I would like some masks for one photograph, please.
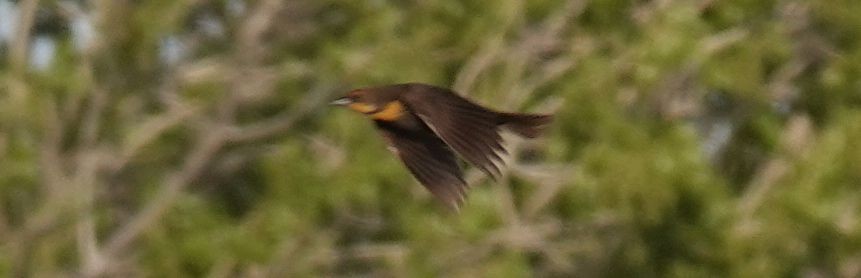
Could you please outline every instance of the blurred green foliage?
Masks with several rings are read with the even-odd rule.
[[[861,2],[853,0],[813,1],[621,1],[506,0],[446,1],[241,1],[23,1],[0,1],[13,31],[0,39],[0,273],[16,276],[269,276],[273,277],[362,275],[437,277],[610,276],[625,277],[859,277],[861,269],[861,67]],[[473,186],[467,204],[458,215],[437,204],[386,149],[370,122],[357,114],[325,107],[324,102],[352,88],[402,82],[420,82],[448,86],[488,106],[504,110],[554,112],[557,118],[544,138],[532,141],[510,140],[511,157],[506,176],[495,183],[472,169],[468,176]],[[37,51],[42,42],[52,50]]]

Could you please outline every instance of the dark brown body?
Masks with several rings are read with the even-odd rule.
[[[533,138],[539,135],[544,126],[553,118],[548,115],[497,112],[474,103],[447,89],[418,83],[409,83],[354,90],[334,103],[344,105],[371,117],[387,142],[416,178],[436,196],[455,210],[463,202],[468,185],[464,181],[455,153],[493,177],[500,175],[499,165],[503,163],[500,156],[506,153],[500,134],[500,129],[507,129],[527,138]]]

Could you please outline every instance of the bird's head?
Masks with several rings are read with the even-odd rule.
[[[331,105],[336,105],[345,106],[350,109],[370,116],[373,120],[392,121],[399,120],[406,111],[405,105],[399,100],[399,96],[406,91],[404,85],[357,89],[349,92],[347,95],[332,102]]]
[[[345,96],[335,100],[329,104],[333,105],[344,106],[355,111],[366,114],[372,114],[379,111],[385,104],[380,102],[370,90],[364,89],[357,89],[351,91]]]

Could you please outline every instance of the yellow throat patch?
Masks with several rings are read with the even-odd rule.
[[[376,120],[389,121],[394,121],[398,119],[402,116],[404,112],[404,108],[402,103],[398,101],[393,101],[389,103],[379,111],[371,114],[372,118]]]
[[[348,104],[348,107],[353,110],[358,112],[368,114],[378,109],[375,105],[364,103],[353,102],[355,103],[352,103]]]

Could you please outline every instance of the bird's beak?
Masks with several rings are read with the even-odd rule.
[[[330,105],[343,106],[353,103],[353,100],[347,97],[343,97],[330,102]]]

